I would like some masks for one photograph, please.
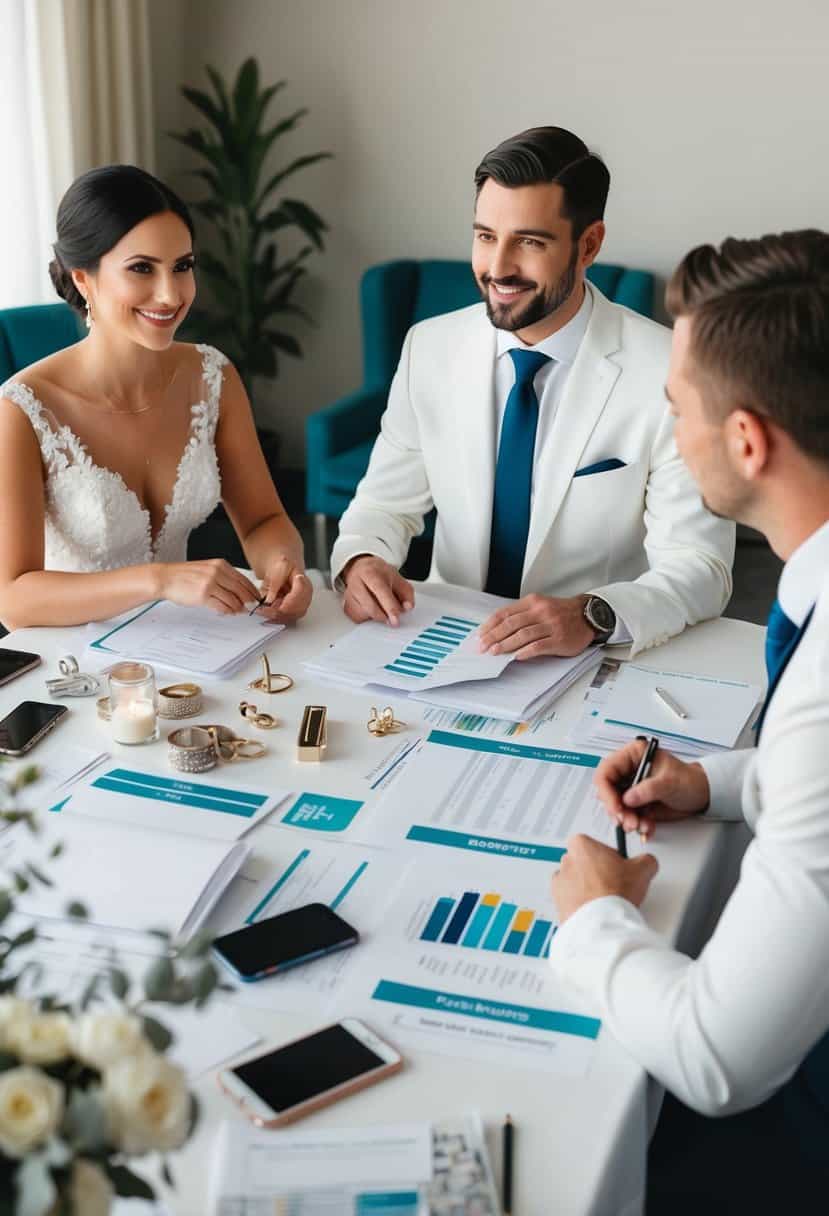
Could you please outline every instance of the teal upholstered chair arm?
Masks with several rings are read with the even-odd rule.
[[[411,326],[419,277],[419,262],[402,259],[379,264],[368,269],[362,277],[360,291],[363,345],[364,383],[368,385],[390,384],[395,372],[406,333]]]
[[[77,341],[83,334],[82,325],[77,315],[64,302],[46,305],[36,305],[0,310],[0,383],[25,367]]]
[[[383,385],[362,388],[312,415],[306,420],[307,480],[307,502],[309,511],[327,513],[327,505],[331,497],[325,481],[326,462],[340,453],[374,440],[379,430],[380,420],[386,405],[389,388]]]

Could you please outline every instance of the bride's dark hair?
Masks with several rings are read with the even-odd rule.
[[[57,211],[57,239],[53,247],[55,255],[49,266],[49,274],[56,291],[72,308],[82,314],[86,311],[86,301],[73,282],[70,272],[76,268],[96,272],[102,256],[108,252],[135,226],[154,214],[171,211],[183,221],[193,238],[194,226],[187,207],[175,192],[149,173],[133,165],[111,165],[90,170],[76,179],[63,196]]]

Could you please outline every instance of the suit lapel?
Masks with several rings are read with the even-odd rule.
[[[488,567],[495,470],[495,416],[494,377],[496,334],[483,308],[473,317],[468,333],[459,344],[450,377],[449,392],[445,407],[453,413],[452,443],[443,456],[450,464],[457,479],[459,509],[463,512],[461,526],[468,543],[464,551],[465,585],[483,588]]]
[[[588,327],[572,367],[541,457],[535,465],[533,505],[524,566],[524,583],[528,578],[553,526],[585,447],[604,409],[622,368],[609,357],[620,348],[621,327],[618,312],[596,288],[590,288],[593,295],[593,310]]]

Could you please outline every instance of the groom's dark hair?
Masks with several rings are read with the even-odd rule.
[[[97,270],[101,257],[111,250],[133,227],[155,214],[170,210],[182,220],[193,238],[194,228],[189,211],[177,194],[155,177],[136,166],[116,164],[90,170],[76,179],[63,196],[57,211],[57,239],[53,247],[55,256],[48,269],[56,291],[73,309],[82,314],[86,311],[86,302],[72,280],[71,270],[81,269],[93,272]]]
[[[561,186],[564,194],[562,215],[571,221],[573,239],[577,240],[589,225],[603,218],[610,182],[610,174],[604,162],[588,148],[579,137],[560,127],[548,126],[529,129],[502,142],[482,159],[475,172],[476,198],[488,178],[508,188],[531,185],[556,183]]]

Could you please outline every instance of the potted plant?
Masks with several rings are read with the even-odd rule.
[[[215,342],[234,361],[256,408],[255,377],[276,378],[281,354],[300,357],[303,351],[295,335],[282,327],[287,317],[311,322],[310,316],[294,297],[297,286],[307,272],[305,261],[315,249],[322,251],[327,224],[308,203],[280,195],[284,185],[295,173],[331,155],[327,152],[300,155],[267,176],[266,163],[277,141],[297,126],[308,110],[302,107],[271,125],[266,116],[273,97],[285,86],[285,80],[260,89],[258,62],[252,56],[244,62],[230,88],[216,69],[206,66],[212,92],[182,86],[181,93],[206,121],[207,127],[169,134],[198,155],[206,164],[191,171],[207,185],[208,193],[190,205],[209,224],[210,248],[199,247],[198,266],[210,289],[209,306],[194,310],[190,331],[201,341]],[[286,255],[279,250],[283,234],[306,242]]]

